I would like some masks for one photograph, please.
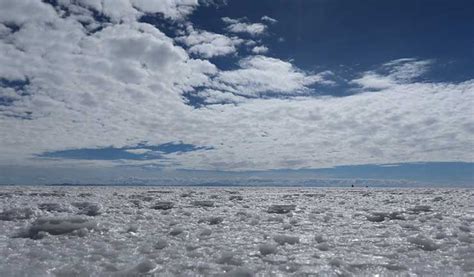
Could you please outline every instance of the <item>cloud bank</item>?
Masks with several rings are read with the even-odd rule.
[[[421,78],[437,61],[408,58],[389,61],[346,82],[354,94],[345,97],[319,96],[318,86],[335,86],[334,72],[313,72],[302,69],[290,61],[264,55],[269,49],[257,45],[251,52],[238,49],[250,39],[238,36],[261,37],[269,27],[262,23],[251,23],[243,19],[222,18],[226,24],[221,34],[193,28],[187,17],[200,6],[198,0],[152,1],[74,1],[60,0],[56,6],[37,0],[5,0],[0,2],[0,88],[0,165],[50,166],[67,165],[83,167],[148,166],[176,169],[231,170],[260,170],[284,168],[314,168],[350,164],[364,164],[430,161],[473,161],[474,134],[473,111],[474,80],[455,83],[425,81]],[[88,149],[126,149],[130,155],[145,155],[152,146],[178,141],[196,147],[193,151],[164,153],[155,159],[111,159],[73,159],[40,156],[49,152]],[[141,16],[157,13],[175,25],[179,34],[173,37],[154,25],[141,22]],[[232,56],[238,60],[233,68],[221,69],[210,58]],[[275,23],[268,18],[261,19],[268,24]]]

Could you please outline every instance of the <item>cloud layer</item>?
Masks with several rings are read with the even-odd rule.
[[[241,34],[255,38],[265,33],[268,25],[229,18],[223,19],[226,24],[221,34],[193,28],[187,18],[200,4],[196,1],[98,1],[58,1],[59,5],[54,7],[38,0],[5,0],[0,3],[0,57],[0,165],[30,165],[47,166],[64,165],[104,167],[154,165],[171,168],[222,170],[242,170],[321,167],[350,164],[387,163],[426,161],[473,161],[474,134],[473,111],[474,80],[457,83],[426,82],[419,78],[437,62],[408,58],[391,61],[346,82],[356,94],[345,97],[318,96],[317,86],[335,86],[332,71],[312,72],[301,69],[291,62],[264,55],[268,50],[264,45],[253,48],[255,55],[238,49],[250,38],[240,38]],[[205,145],[209,148],[181,153],[166,153],[155,160],[123,159],[110,161],[70,159],[58,157],[39,157],[42,153],[79,149],[129,149],[133,155],[143,154],[152,145],[160,145],[177,141],[191,145]],[[170,37],[156,26],[140,22],[141,15],[159,13],[176,25],[178,36]],[[210,58],[234,55],[239,60],[232,69],[222,70]],[[197,99],[203,103],[198,109],[192,102]],[[269,25],[277,22],[267,18],[261,18]],[[136,148],[144,143],[149,147]]]

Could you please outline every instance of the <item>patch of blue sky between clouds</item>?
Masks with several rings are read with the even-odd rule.
[[[0,78],[0,106],[8,106],[13,104],[13,102],[24,96],[28,95],[26,88],[29,83],[29,79],[23,80],[16,79],[10,80],[4,78]]]
[[[61,150],[42,153],[37,157],[44,158],[56,158],[65,159],[88,160],[147,160],[166,159],[166,154],[191,152],[201,150],[208,150],[213,149],[212,147],[200,146],[178,142],[170,142],[158,145],[153,145],[139,144],[135,146],[122,147],[118,148],[113,146],[100,148],[89,148],[75,149]]]

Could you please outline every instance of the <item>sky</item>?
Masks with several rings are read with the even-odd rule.
[[[307,180],[385,180],[392,182],[474,186],[474,22],[472,1],[424,0],[379,1],[319,0],[174,0],[158,1],[136,0],[1,0],[0,6],[0,184],[83,183],[159,183],[164,180],[181,180],[175,183],[254,179]]]

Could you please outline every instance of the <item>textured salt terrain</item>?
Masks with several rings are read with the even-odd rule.
[[[474,276],[474,189],[360,189],[282,188],[108,187],[0,187],[0,276],[262,276],[364,276],[371,275],[394,276]]]

